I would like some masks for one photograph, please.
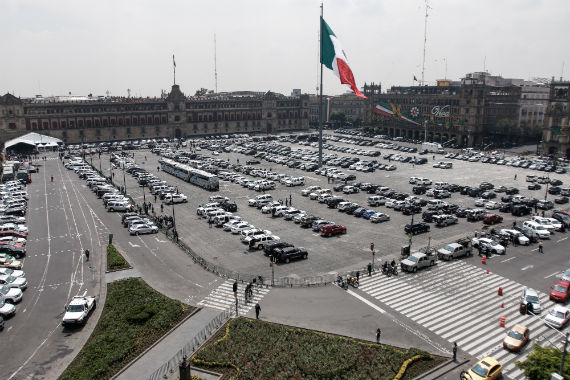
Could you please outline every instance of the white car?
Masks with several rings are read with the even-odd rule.
[[[530,243],[530,239],[529,239],[519,231],[518,230],[510,229],[501,229],[499,234],[506,235],[507,235],[511,237],[511,239],[517,239],[517,243],[520,245],[529,245]]]
[[[266,205],[261,208],[261,212],[264,214],[269,214],[273,208],[281,206],[281,203],[277,201],[274,201]]]
[[[491,210],[498,209],[499,207],[499,206],[498,202],[493,201],[489,201],[484,204],[485,208]]]
[[[506,253],[506,251],[504,247],[495,241],[488,238],[472,238],[472,246],[475,248],[481,247],[481,251],[488,251],[493,254],[498,254],[502,255]]]
[[[533,216],[531,220],[540,225],[541,225],[548,231],[552,234],[555,232],[556,228],[548,219],[538,216]]]
[[[232,235],[233,234],[240,234],[243,230],[255,228],[254,226],[246,222],[241,222],[234,224],[231,228]]]
[[[90,314],[96,307],[96,301],[94,296],[88,296],[85,295],[81,296],[74,296],[70,303],[65,309],[66,311],[63,317],[62,324],[63,326],[76,325],[85,325]]]
[[[529,304],[531,305],[531,309],[534,314],[540,314],[542,310],[541,311],[541,307],[540,300],[538,294],[534,289],[525,287],[522,291],[521,298],[520,296],[521,303],[523,303],[527,305]]]
[[[173,193],[175,194],[170,193],[172,194],[167,194],[164,198],[164,202],[167,204],[181,203],[185,203],[188,201],[187,196],[181,193]]]
[[[372,223],[377,223],[390,220],[390,216],[388,214],[377,212],[370,216],[370,218],[369,218]]]
[[[570,309],[566,308],[561,305],[555,305],[552,309],[544,319],[545,324],[550,327],[554,327],[558,329],[563,328],[565,324],[569,322],[570,316]]]
[[[23,293],[21,289],[17,288],[12,288],[4,285],[0,285],[0,298],[1,298],[5,299],[14,304],[20,302],[23,296]]]
[[[309,194],[317,190],[319,190],[322,188],[319,186],[310,186],[301,191],[301,194],[304,196],[309,196]]]
[[[16,288],[23,290],[27,288],[27,279],[24,277],[14,277],[10,275],[0,275],[0,285],[4,285],[9,287]]]
[[[385,206],[389,208],[393,208],[395,205],[397,201],[393,199],[389,199],[385,202]]]
[[[142,224],[137,224],[133,225],[129,228],[129,232],[131,235],[148,234],[158,233],[158,227],[150,223],[140,223]]]
[[[6,302],[6,300],[2,297],[0,297],[0,316],[4,318],[9,317],[15,314],[15,307],[13,304]]]
[[[484,207],[488,201],[489,200],[482,198],[478,198],[480,199],[476,199],[474,203],[476,207]]]
[[[197,208],[197,215],[203,215],[206,211],[207,209],[211,209],[217,207],[219,207],[219,203],[215,202],[211,202],[213,203],[208,203],[201,206]]]
[[[223,224],[223,230],[226,231],[231,231],[232,227],[240,223],[242,223],[245,221],[237,219],[236,220],[232,220],[227,222],[228,223]]]
[[[25,278],[25,272],[21,270],[18,270],[10,268],[0,267],[0,275],[9,275],[16,278],[23,277]]]

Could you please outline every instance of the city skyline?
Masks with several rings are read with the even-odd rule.
[[[272,91],[289,94],[293,88],[299,88],[305,93],[316,93],[319,73],[318,40],[319,1],[264,1],[257,0],[233,2],[174,1],[166,3],[123,1],[118,4],[106,1],[90,4],[65,1],[38,2],[25,0],[4,2],[0,7],[0,30],[4,36],[0,47],[10,55],[0,62],[0,71],[5,74],[0,82],[0,92],[23,97],[61,95],[98,95],[127,96],[129,88],[132,96],[158,96],[172,84],[172,54],[176,56],[176,81],[187,96],[201,88],[214,89],[214,33],[217,41],[217,57],[218,91]],[[449,0],[429,1],[425,66],[425,82],[430,85],[445,77],[457,80],[467,72],[482,71],[513,78],[566,77],[570,61],[570,27],[565,21],[570,15],[570,4],[563,1],[522,2],[457,2]],[[324,2],[324,17],[343,44],[358,87],[370,82],[381,83],[384,90],[393,85],[414,85],[413,76],[421,79],[425,13],[425,2],[419,0],[402,3],[345,0]],[[323,89],[327,95],[341,94],[347,90],[330,71],[325,69]]]

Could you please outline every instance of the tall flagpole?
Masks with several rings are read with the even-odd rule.
[[[322,166],[322,142],[323,116],[323,32],[322,34],[323,26],[323,3],[321,0],[320,32],[320,88],[319,111],[319,141],[318,164],[319,168],[323,167]]]
[[[174,81],[174,85],[176,84],[175,77],[175,72],[176,74],[175,70],[176,68],[175,57],[173,53],[173,69]]]

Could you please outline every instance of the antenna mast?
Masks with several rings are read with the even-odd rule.
[[[218,93],[217,73],[217,50],[216,39],[216,35],[214,32],[214,66],[215,84],[215,93]]]
[[[424,40],[423,53],[422,68],[421,85],[424,85],[424,81],[425,63],[426,46],[427,40],[427,27],[428,13],[428,9],[432,9],[431,8],[428,3],[428,0],[425,0],[425,12],[424,33]]]

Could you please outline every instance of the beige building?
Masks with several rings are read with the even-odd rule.
[[[111,141],[116,140],[167,137],[188,137],[215,134],[244,133],[273,133],[296,130],[307,130],[309,126],[309,95],[287,96],[271,92],[264,93],[242,92],[211,94],[201,97],[189,97],[183,94],[178,85],[173,85],[170,93],[165,98],[99,98],[85,97],[79,98],[21,99],[9,94],[0,97],[0,142],[31,132],[37,132],[59,138],[66,143]]]

